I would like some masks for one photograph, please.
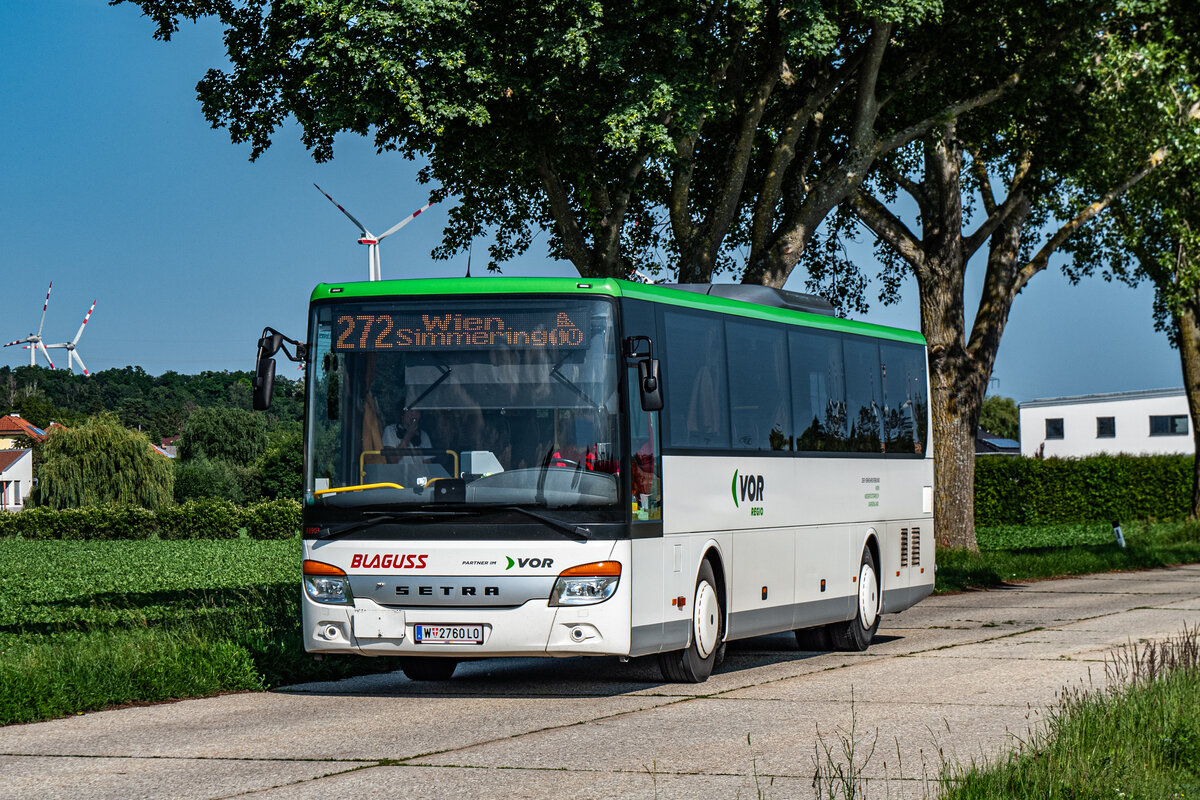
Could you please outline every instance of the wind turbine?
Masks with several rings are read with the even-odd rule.
[[[81,337],[93,311],[98,301],[94,300],[85,317],[73,341],[47,345],[44,346],[49,349],[66,349],[68,353],[68,370],[72,369],[74,361],[78,362],[85,376],[89,376],[90,374],[80,355],[77,351],[76,346]]]
[[[36,352],[40,350],[52,370],[54,366],[46,347],[42,341],[41,333],[44,325],[44,320],[52,285],[52,280],[49,285],[43,308],[43,312],[37,333],[30,333],[27,337],[13,341],[2,346],[6,347],[21,344],[27,345],[25,349],[30,349],[30,366],[35,366]]]
[[[402,228],[430,207],[434,203],[431,201],[407,217],[379,236],[374,235],[343,207],[339,204],[327,193],[314,183],[314,187],[319,191],[359,228],[363,235],[356,242],[368,245],[369,267],[369,280],[374,281],[381,280],[381,272],[379,252],[379,242]]]

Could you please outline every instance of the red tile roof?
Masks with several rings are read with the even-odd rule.
[[[2,473],[31,451],[27,449],[14,450],[0,450],[0,473]]]
[[[0,416],[0,435],[7,434],[16,434],[26,436],[37,441],[43,441],[47,436],[45,432],[15,414]]]

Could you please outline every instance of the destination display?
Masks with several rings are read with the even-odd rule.
[[[339,309],[334,315],[334,352],[365,352],[419,350],[505,349],[511,348],[578,349],[587,348],[589,336],[575,320],[584,313],[576,308],[569,312],[548,310],[456,313],[452,312],[418,313],[358,313],[350,309]]]

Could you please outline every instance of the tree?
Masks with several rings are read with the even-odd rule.
[[[1107,279],[1114,277],[1133,284],[1146,279],[1155,286],[1155,327],[1167,333],[1172,345],[1179,350],[1184,385],[1188,400],[1194,444],[1200,455],[1200,195],[1200,130],[1194,130],[1192,139],[1177,143],[1184,156],[1122,199],[1098,236],[1080,243],[1074,252],[1080,273],[1099,272]],[[1200,519],[1200,457],[1194,458],[1191,516]]]
[[[301,499],[303,494],[302,478],[303,464],[303,450],[302,431],[298,425],[293,428],[281,430],[278,434],[272,436],[263,455],[255,465],[261,484],[262,494],[269,499],[286,498]]]
[[[266,447],[267,439],[264,421],[251,412],[233,408],[209,408],[197,409],[185,422],[179,448],[179,456],[183,459],[205,458],[215,461],[224,461],[237,466],[250,466],[261,456]]]
[[[948,28],[933,21],[942,5],[934,0],[816,2],[799,9],[769,0],[714,4],[692,0],[627,0],[587,6],[559,1],[505,4],[372,2],[340,0],[264,4],[255,0],[113,0],[136,3],[156,25],[155,37],[169,40],[182,20],[213,16],[224,26],[230,70],[210,70],[196,87],[208,119],[260,155],[291,114],[315,159],[329,159],[337,132],[373,133],[377,147],[429,159],[421,179],[438,184],[434,197],[457,196],[438,256],[449,256],[492,229],[491,267],[528,248],[537,227],[550,230],[550,250],[588,276],[625,275],[638,266],[657,272],[665,256],[683,281],[703,281],[736,264],[739,248],[748,247],[745,281],[782,286],[824,217],[854,190],[876,159],[919,137],[944,117],[988,105],[1008,91],[1060,41],[1066,4],[1052,2],[1049,16],[997,3],[985,13],[965,6]],[[955,53],[972,65],[938,104],[901,103],[914,84],[942,81],[927,69],[938,53]],[[1024,37],[996,37],[1004,26],[1029,31]]]
[[[1195,84],[1195,60],[1175,58],[1193,44],[1179,35],[1170,15],[1159,2],[1125,4],[1120,12],[1089,6],[1090,19],[1071,17],[1079,29],[1039,71],[1002,103],[967,116],[948,118],[919,143],[880,162],[864,188],[851,197],[849,209],[882,242],[884,296],[895,292],[904,273],[915,278],[921,302],[921,327],[929,345],[937,474],[935,482],[935,524],[941,544],[974,549],[974,438],[985,392],[1015,296],[1067,245],[1116,200],[1166,161],[1176,134],[1193,123],[1195,106],[1162,106],[1164,88]],[[973,324],[968,331],[964,311],[965,270],[975,252],[986,254],[986,273]],[[920,216],[921,235],[910,229],[890,202],[902,192],[912,200]],[[981,208],[975,230],[965,233],[976,195]],[[1114,129],[1137,130],[1137,137],[1113,135]],[[995,185],[1003,180],[1004,196],[996,196]],[[1048,225],[1049,234],[1033,244]]]
[[[981,405],[979,426],[1004,438],[1019,440],[1019,410],[1015,401],[1011,398],[993,395],[984,398]]]
[[[155,509],[172,501],[173,473],[169,460],[154,450],[145,436],[125,429],[114,415],[104,414],[91,418],[69,430],[55,430],[42,445],[36,492],[36,505],[59,509],[110,503]]]

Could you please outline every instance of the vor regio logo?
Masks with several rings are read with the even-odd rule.
[[[763,506],[755,504],[764,502],[764,476],[751,474],[739,475],[739,471],[735,470],[732,481],[731,490],[735,505],[738,509],[743,502],[752,504],[750,510],[751,516],[763,516]]]

